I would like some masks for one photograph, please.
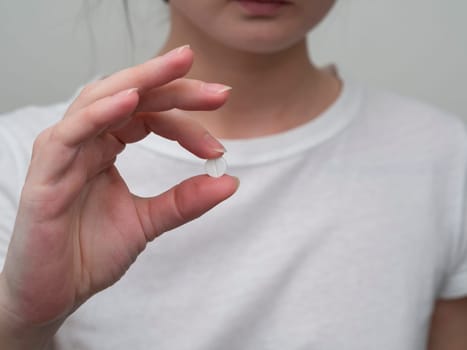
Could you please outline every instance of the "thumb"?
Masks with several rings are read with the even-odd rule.
[[[239,185],[239,179],[226,175],[219,178],[213,178],[206,175],[201,175],[186,180],[167,191],[155,197],[149,198],[136,198],[136,208],[138,212],[147,241],[151,241],[164,232],[170,230],[188,222],[200,216],[235,193]]]

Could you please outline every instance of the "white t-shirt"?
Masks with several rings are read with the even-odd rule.
[[[201,218],[163,235],[150,244],[123,278],[113,286],[93,297],[66,321],[56,337],[58,349],[140,350],[202,350],[233,349],[406,350],[424,349],[434,301],[439,298],[455,298],[467,295],[467,233],[464,225],[466,196],[467,136],[463,123],[459,119],[415,101],[386,92],[367,89],[345,78],[343,91],[337,101],[319,117],[305,125],[281,134],[249,140],[224,141],[230,174],[240,177],[241,185],[238,193]],[[67,103],[53,106],[24,108],[0,117],[0,257],[4,259],[33,139],[38,132],[63,116]],[[134,193],[147,196],[161,192],[184,178],[203,172],[203,163],[172,142],[151,136],[142,142],[128,147],[118,160],[118,167]]]

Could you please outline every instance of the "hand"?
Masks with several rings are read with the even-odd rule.
[[[194,219],[233,194],[238,186],[237,180],[228,176],[214,179],[204,175],[192,178],[153,198],[138,198],[130,193],[114,164],[117,154],[123,151],[126,143],[138,141],[151,132],[176,140],[188,150],[202,158],[216,158],[223,153],[222,145],[195,122],[180,115],[174,116],[174,109],[197,110],[214,110],[224,103],[228,94],[224,86],[182,78],[192,66],[193,54],[189,48],[184,47],[88,85],[70,107],[61,121],[41,134],[35,142],[30,166],[23,190],[13,235],[0,281],[0,313],[10,316],[19,327],[41,327],[62,321],[91,296],[118,281],[150,241],[164,232]]]

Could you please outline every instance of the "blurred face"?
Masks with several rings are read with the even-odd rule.
[[[200,33],[207,36],[224,45],[241,50],[259,53],[271,53],[285,49],[304,39],[308,31],[314,28],[326,15],[336,0],[205,0],[169,0],[174,21],[172,25],[176,26],[188,21]],[[189,26],[182,25],[187,29]]]

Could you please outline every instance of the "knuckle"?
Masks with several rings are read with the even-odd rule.
[[[174,192],[172,204],[174,218],[179,224],[190,221],[193,218],[187,210],[187,199],[183,192],[178,188],[176,188]]]
[[[134,86],[142,86],[146,85],[144,83],[148,72],[145,65],[143,64],[139,64],[139,65],[127,68],[123,71],[121,72],[126,76],[131,77],[131,85]]]
[[[79,97],[84,97],[92,95],[93,92],[96,87],[99,83],[99,81],[93,81],[95,82],[91,82],[84,86],[80,93]]]
[[[82,109],[79,113],[78,117],[81,123],[85,123],[84,124],[89,126],[94,129],[100,127],[99,123],[100,124],[96,118],[98,114],[98,108],[95,103],[94,103]]]
[[[44,145],[48,143],[50,139],[51,133],[52,128],[50,127],[40,132],[33,142],[32,153],[35,154],[39,151],[44,147]]]
[[[95,111],[93,105],[89,105],[81,110],[80,113],[80,119],[82,119],[82,122],[89,123],[87,122],[91,121]]]

